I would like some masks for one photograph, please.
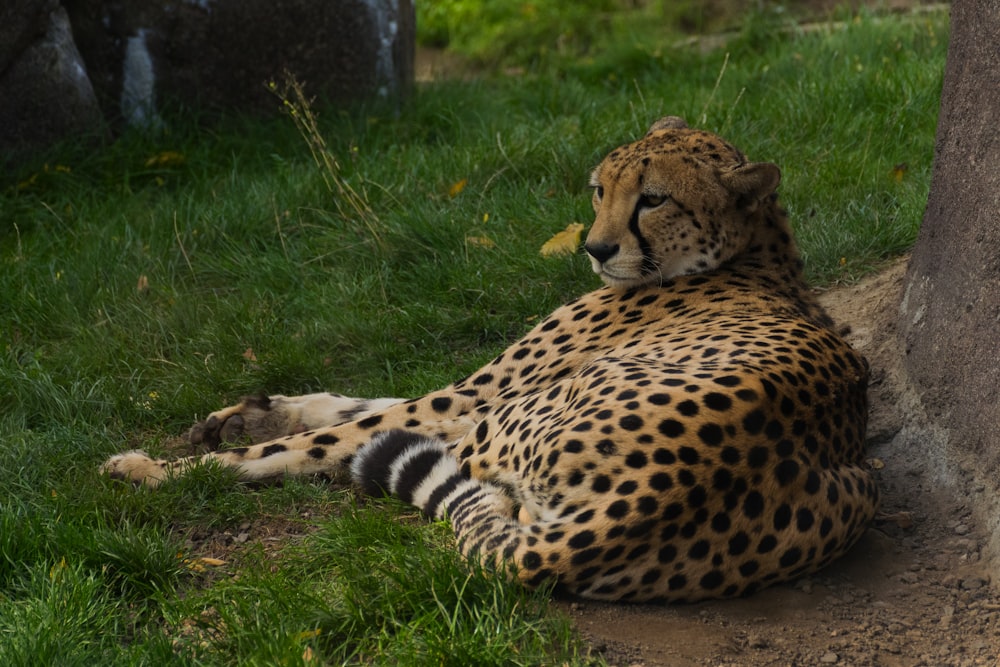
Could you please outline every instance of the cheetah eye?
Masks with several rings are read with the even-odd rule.
[[[663,204],[668,198],[666,195],[655,195],[645,194],[640,197],[639,205],[644,208],[655,208]]]
[[[594,186],[595,195],[598,200],[603,199],[604,191],[604,187],[600,185],[596,185],[598,186]]]

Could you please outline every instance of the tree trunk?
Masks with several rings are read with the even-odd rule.
[[[924,467],[935,479],[968,497],[990,538],[994,563],[1000,564],[1000,378],[1000,100],[1000,0],[955,0],[952,5],[951,32],[938,126],[931,189],[922,227],[905,277],[898,324],[904,367],[931,423],[942,428],[946,438],[937,444],[914,443],[913,455],[925,458]]]

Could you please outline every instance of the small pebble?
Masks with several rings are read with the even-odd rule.
[[[960,535],[965,535],[969,533],[969,527],[964,524],[960,524],[955,526],[954,530],[955,534]]]
[[[974,577],[967,577],[961,581],[961,588],[965,590],[977,590],[983,587],[986,582],[981,578],[973,576]]]
[[[839,658],[838,654],[832,652],[828,652],[820,658],[820,662],[826,664],[834,664],[838,662]]]

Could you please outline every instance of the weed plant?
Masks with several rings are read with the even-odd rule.
[[[332,389],[364,396],[420,394],[475,370],[559,303],[598,284],[583,256],[540,257],[542,242],[572,222],[590,221],[586,174],[607,150],[640,134],[659,115],[675,114],[725,135],[755,159],[779,163],[785,173],[781,191],[816,284],[849,281],[910,247],[926,202],[947,33],[944,14],[889,18],[864,14],[811,33],[756,19],[721,48],[679,47],[656,29],[621,33],[611,46],[588,57],[548,61],[513,75],[486,71],[473,80],[424,83],[400,110],[377,105],[345,113],[313,107],[321,147],[337,158],[337,174],[318,169],[314,151],[287,118],[204,120],[177,113],[162,134],[127,134],[110,146],[65,145],[9,179],[0,197],[0,664],[581,664],[595,661],[542,593],[528,593],[455,557],[446,526],[426,524],[392,502],[358,504],[349,490],[316,479],[252,488],[239,485],[225,471],[209,467],[153,493],[101,479],[96,466],[111,453],[134,447],[175,455],[184,452],[175,436],[208,411],[259,390],[287,393]],[[334,175],[374,213],[360,221],[339,200]]]

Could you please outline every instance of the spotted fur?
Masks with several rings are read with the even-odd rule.
[[[854,544],[874,515],[879,493],[863,463],[868,365],[840,336],[803,281],[800,257],[775,192],[781,175],[774,164],[752,162],[722,138],[668,117],[656,122],[644,138],[612,151],[592,173],[595,219],[585,245],[594,269],[607,286],[566,303],[482,369],[448,387],[412,400],[378,399],[373,402],[330,394],[254,399],[217,412],[191,430],[191,441],[211,445],[243,433],[260,443],[176,461],[155,460],[138,451],[114,456],[103,468],[114,477],[154,486],[208,458],[234,468],[243,480],[350,471],[356,483],[369,494],[393,493],[452,524],[463,552],[491,564],[511,565],[526,586],[553,580],[560,589],[584,597],[614,600],[694,600],[741,595],[824,567]]]

